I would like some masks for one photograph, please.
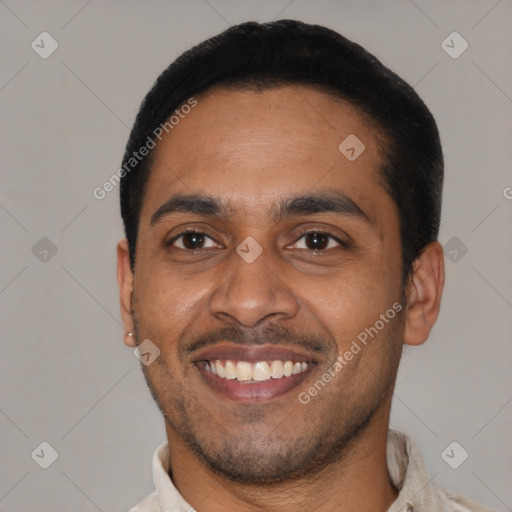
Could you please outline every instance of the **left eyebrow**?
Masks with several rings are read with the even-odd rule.
[[[318,213],[332,213],[359,218],[367,223],[372,224],[368,216],[359,205],[344,193],[337,191],[329,191],[312,195],[305,195],[283,198],[270,209],[270,217],[276,223],[284,218],[305,215],[312,215]],[[229,211],[232,211],[224,201],[213,197],[200,194],[193,194],[187,195],[175,194],[155,211],[151,217],[150,223],[151,227],[164,217],[173,213],[180,212],[189,213],[209,217],[219,217],[229,220]]]
[[[318,213],[334,213],[342,215],[352,216],[361,219],[367,223],[372,224],[369,217],[357,203],[344,193],[337,191],[328,191],[326,192],[313,195],[306,195],[283,199],[280,204],[273,208],[272,216],[275,221],[279,221],[286,217],[305,215],[312,215]]]

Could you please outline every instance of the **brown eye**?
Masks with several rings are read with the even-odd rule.
[[[193,250],[201,248],[204,244],[205,240],[205,235],[197,233],[189,233],[183,236],[183,246],[187,249]]]
[[[197,250],[214,247],[216,247],[216,244],[210,237],[203,233],[199,232],[185,232],[175,237],[168,245],[176,247],[180,249],[192,251]]]
[[[322,250],[328,247],[330,237],[322,233],[310,233],[305,236],[305,242],[308,249],[315,250]]]
[[[313,231],[303,234],[298,241],[294,245],[295,248],[311,250],[312,251],[321,251],[345,245],[335,237],[327,233]]]

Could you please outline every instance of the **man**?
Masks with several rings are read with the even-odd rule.
[[[430,482],[420,454],[406,435],[388,429],[391,400],[403,344],[418,345],[425,342],[438,315],[444,279],[443,251],[437,240],[444,164],[435,120],[413,89],[362,48],[330,30],[289,20],[266,24],[248,23],[236,26],[185,53],[163,72],[142,104],[126,148],[121,175],[121,209],[127,238],[118,244],[118,275],[126,345],[138,348],[148,386],[165,419],[167,442],[158,448],[152,461],[156,491],[131,510],[136,511],[425,511],[483,511],[487,509],[455,493],[445,491]]]

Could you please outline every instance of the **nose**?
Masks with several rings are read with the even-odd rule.
[[[226,270],[219,284],[213,291],[209,305],[211,314],[221,320],[234,320],[241,325],[248,327],[254,327],[264,319],[284,319],[293,318],[297,313],[299,305],[296,297],[283,281],[283,272],[279,273],[275,268],[271,268],[270,255],[264,251],[255,261],[248,263],[235,252],[224,262]]]

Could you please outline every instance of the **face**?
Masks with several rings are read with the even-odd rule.
[[[143,368],[149,387],[165,417],[168,434],[202,460],[212,470],[234,480],[249,482],[276,482],[317,471],[344,454],[350,440],[376,422],[387,423],[389,406],[404,335],[401,276],[401,247],[397,209],[378,176],[381,158],[375,135],[351,106],[307,87],[281,87],[261,92],[216,90],[197,98],[198,104],[158,145],[141,212],[131,304],[137,343],[148,339],[161,350],[158,359]],[[352,133],[365,144],[365,150],[351,162],[337,147]]]

